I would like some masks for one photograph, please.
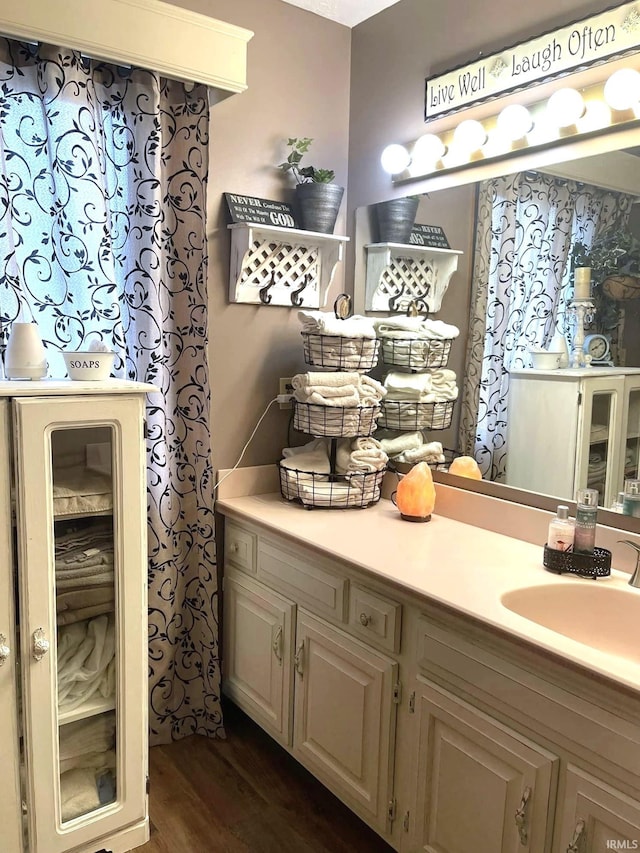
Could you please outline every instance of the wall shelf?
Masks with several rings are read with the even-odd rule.
[[[368,311],[404,311],[412,301],[421,308],[425,305],[430,314],[438,311],[450,280],[458,265],[458,258],[463,251],[406,244],[386,243],[365,244],[366,256],[365,308]]]
[[[342,260],[344,247],[349,237],[252,223],[235,223],[228,226],[231,232],[230,275],[229,298],[231,302],[295,307],[318,308],[325,304],[327,291],[333,278],[338,262]]]

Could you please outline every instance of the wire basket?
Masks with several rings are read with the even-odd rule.
[[[397,401],[383,400],[381,406],[381,413],[378,423],[379,427],[397,430],[412,431],[425,429],[432,430],[441,430],[450,427],[452,420],[454,405],[455,401],[442,401],[430,403],[420,403],[409,401]]]
[[[452,461],[463,454],[458,451],[452,450],[444,447],[442,454],[444,457],[444,461],[432,462],[425,460],[432,471],[442,471],[447,472]],[[399,474],[405,474],[409,472],[419,460],[415,462],[401,461],[390,458],[388,467],[390,471],[393,471]]]
[[[301,332],[303,339],[303,347],[305,362],[311,366],[349,371],[367,371],[372,369],[377,365],[380,340],[368,338],[355,338],[325,335],[313,333]]]
[[[564,573],[571,573],[586,577],[596,578],[609,576],[611,572],[612,552],[606,549],[595,547],[592,554],[581,554],[570,551],[561,551],[549,548],[545,544],[544,549],[543,564],[546,570],[559,574]]]
[[[381,486],[386,471],[386,467],[378,471],[337,475],[320,474],[291,468],[278,463],[281,495],[287,500],[300,503],[307,508],[343,509],[352,508],[364,508],[379,502],[381,495]]]
[[[380,415],[380,405],[345,407],[335,407],[304,403],[294,400],[294,409],[293,426],[295,430],[316,436],[347,437],[370,436],[377,427],[377,419]]]
[[[420,370],[445,367],[448,363],[452,340],[392,339],[382,338],[382,359],[386,364]]]

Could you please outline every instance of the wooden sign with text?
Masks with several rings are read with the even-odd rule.
[[[224,193],[225,200],[228,208],[232,223],[251,223],[284,228],[297,228],[292,205],[286,203],[272,200],[229,193]]]
[[[413,245],[449,249],[450,245],[443,230],[440,226],[421,224],[414,224],[410,236],[409,243]]]

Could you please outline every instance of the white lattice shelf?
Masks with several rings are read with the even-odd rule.
[[[347,237],[295,229],[279,228],[275,226],[246,223],[236,223],[228,226],[231,232],[230,281],[229,299],[235,302],[296,307],[319,308],[323,305],[338,262],[342,260],[344,244],[349,241]]]
[[[458,265],[458,258],[464,252],[457,250],[393,243],[372,243],[365,246],[367,254],[366,265],[365,310],[370,311],[404,311],[412,301],[416,303],[419,309],[434,313],[438,311],[450,280]]]

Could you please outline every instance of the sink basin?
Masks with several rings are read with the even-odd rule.
[[[607,587],[599,583],[587,583],[578,582],[565,584],[547,584],[513,590],[502,595],[501,600],[502,605],[513,612],[539,625],[600,651],[640,663],[640,590]]]

